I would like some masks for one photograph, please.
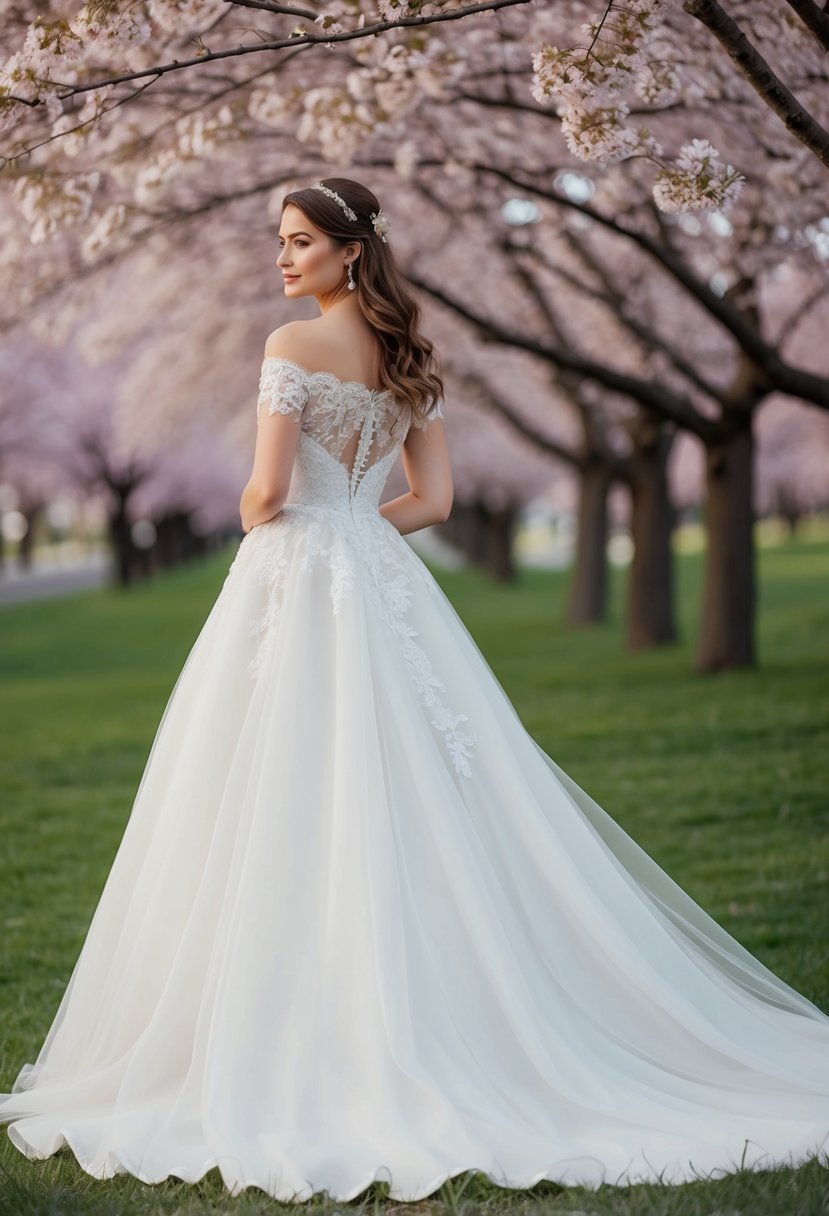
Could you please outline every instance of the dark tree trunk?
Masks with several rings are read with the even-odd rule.
[[[733,428],[729,436],[706,446],[706,518],[707,548],[701,622],[696,660],[697,671],[705,673],[731,668],[751,667],[755,664],[754,619],[756,601],[753,538],[753,472],[754,444],[751,413],[733,414]]]
[[[440,534],[450,543],[454,545],[474,564],[483,564],[486,559],[487,544],[486,539],[486,518],[482,511],[479,503],[454,504],[448,519],[439,526]]]
[[[777,487],[775,496],[777,513],[786,525],[791,538],[795,537],[802,514],[796,495],[787,485],[782,484]]]
[[[499,509],[489,508],[484,501],[479,499],[471,503],[454,505],[448,520],[438,526],[440,535],[451,544],[460,549],[472,564],[484,570],[498,581],[511,581],[517,576],[513,558],[513,538],[519,510],[513,503]]]
[[[649,413],[641,412],[632,429],[633,448],[630,460],[631,528],[634,549],[628,584],[627,646],[631,651],[638,651],[676,640],[672,550],[671,545],[674,515],[669,493],[667,466],[672,437],[664,423]]]
[[[115,567],[116,583],[125,586],[131,584],[135,579],[140,569],[141,555],[131,537],[131,527],[127,512],[127,505],[134,486],[110,486],[116,503],[109,516],[109,531],[115,554]]]
[[[17,557],[18,565],[27,570],[32,567],[33,551],[36,525],[44,504],[36,503],[34,504],[22,504],[19,508],[27,523],[27,529],[19,543]]]
[[[515,506],[510,504],[500,509],[489,511],[488,544],[488,558],[487,567],[494,580],[501,582],[515,581],[516,573],[513,552],[513,541],[518,512]]]
[[[581,626],[603,621],[606,615],[607,597],[606,551],[608,535],[608,493],[612,478],[611,471],[606,462],[590,459],[579,470],[579,500],[578,504],[575,559],[570,584],[566,613],[567,624]]]
[[[24,502],[17,508],[25,518],[27,526],[26,532],[19,542],[17,556],[18,565],[27,570],[31,569],[33,558],[35,535],[39,520],[43,512],[44,506],[42,502],[28,503]]]
[[[156,541],[152,551],[153,562],[157,568],[172,568],[189,560],[197,551],[196,539],[191,526],[189,513],[184,511],[174,511],[154,521],[156,529]]]

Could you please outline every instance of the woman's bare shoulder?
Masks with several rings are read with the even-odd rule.
[[[313,327],[316,319],[309,320],[297,320],[286,323],[278,327],[269,334],[265,346],[265,357],[281,357],[305,364],[306,357],[312,354],[316,343]]]
[[[266,342],[265,357],[281,357],[300,364],[310,372],[331,372],[343,379],[361,378],[354,370],[355,334],[351,331],[333,327],[329,319],[325,316],[306,320],[293,321],[279,327],[270,334]]]

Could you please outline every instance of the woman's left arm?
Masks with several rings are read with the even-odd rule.
[[[259,421],[252,474],[241,496],[240,511],[242,529],[246,533],[259,524],[275,518],[281,510],[287,497],[294,460],[300,436],[299,410],[291,414],[269,413],[263,409]]]

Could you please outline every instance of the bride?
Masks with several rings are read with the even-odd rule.
[[[454,1174],[477,1169],[501,1187],[529,1187],[541,1179],[592,1187],[658,1179],[672,1183],[755,1165],[797,1164],[822,1149],[829,1133],[829,1016],[773,974],[702,910],[530,737],[458,615],[402,535],[447,517],[453,499],[439,376],[387,239],[388,223],[373,192],[348,179],[330,178],[284,199],[277,261],[289,299],[316,298],[320,317],[282,326],[269,336],[261,369],[253,472],[240,500],[244,538],[164,709],[117,854],[68,986],[35,1063],[24,1065],[0,1109],[13,1144],[29,1158],[45,1158],[67,1145],[86,1172],[103,1179],[124,1171],[152,1184],[171,1176],[194,1182],[215,1166],[233,1194],[252,1185],[283,1201],[303,1202],[320,1190],[346,1202],[378,1179],[401,1201],[426,1197]],[[400,454],[410,490],[378,506],[385,480]]]

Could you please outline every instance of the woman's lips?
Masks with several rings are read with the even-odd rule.
[[[295,275],[282,275],[285,282],[293,281],[301,276]]]

